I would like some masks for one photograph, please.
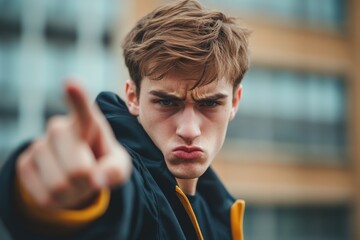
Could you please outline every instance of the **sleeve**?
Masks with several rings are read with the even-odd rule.
[[[27,239],[31,240],[52,239],[65,239],[69,240],[76,239],[131,239],[139,235],[143,224],[139,219],[143,219],[147,212],[146,208],[147,202],[142,190],[142,184],[143,180],[140,173],[135,169],[132,174],[131,179],[124,185],[110,191],[104,190],[90,207],[83,210],[77,211],[46,212],[35,205],[26,193],[16,181],[15,170],[16,160],[20,153],[30,144],[28,143],[20,147],[8,160],[0,172],[0,216],[12,239]]]

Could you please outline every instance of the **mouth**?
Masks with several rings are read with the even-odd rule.
[[[201,157],[203,153],[203,149],[199,147],[179,146],[181,147],[176,147],[173,151],[174,155],[178,158],[185,159],[192,159],[199,158]]]

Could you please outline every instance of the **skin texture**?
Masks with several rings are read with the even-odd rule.
[[[240,99],[242,90],[241,85],[234,90],[233,86],[224,79],[212,83],[208,85],[192,89],[196,81],[196,74],[188,74],[181,72],[171,72],[167,77],[161,80],[151,80],[148,78],[144,78],[141,83],[141,88],[139,96],[136,95],[136,85],[131,81],[127,81],[126,88],[127,104],[131,114],[135,115],[155,144],[163,154],[168,168],[177,180],[180,187],[187,194],[194,195],[196,190],[196,184],[198,179],[208,168],[223,145],[227,128],[229,121],[233,119]]]

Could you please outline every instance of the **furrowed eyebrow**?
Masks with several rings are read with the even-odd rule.
[[[217,93],[217,94],[201,97],[197,98],[193,97],[194,100],[197,101],[214,101],[227,98],[228,96],[228,95],[220,93]]]
[[[153,90],[149,92],[150,94],[155,96],[161,98],[167,99],[175,101],[184,101],[186,99],[186,95],[185,97],[181,97],[171,94],[168,93],[164,91],[160,90]]]

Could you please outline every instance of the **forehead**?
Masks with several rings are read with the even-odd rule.
[[[141,84],[141,92],[145,92],[150,93],[151,91],[158,90],[166,91],[166,93],[184,98],[188,96],[195,98],[203,97],[217,93],[228,93],[233,89],[231,84],[223,78],[206,85],[193,88],[199,79],[200,75],[195,72],[188,71],[190,72],[173,72],[167,75],[161,80],[153,80],[148,78],[144,78]]]

